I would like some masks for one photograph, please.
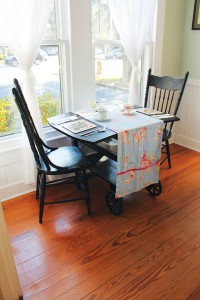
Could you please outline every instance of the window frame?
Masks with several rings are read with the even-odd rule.
[[[66,17],[67,7],[67,2],[60,0],[54,0],[55,9],[56,29],[56,34],[57,38],[51,39],[52,38],[47,39],[43,39],[40,46],[47,46],[58,47],[59,72],[60,80],[61,105],[61,112],[68,111],[71,105],[68,100],[70,99],[69,80],[70,75],[68,70],[70,70],[69,65],[69,61],[66,59],[69,55],[69,49],[67,40],[68,36],[68,26],[67,21],[65,25],[66,26],[62,26],[64,18]],[[48,126],[49,127],[43,127],[44,133],[47,140],[59,136],[57,132],[52,128]],[[3,136],[0,137],[0,142],[3,142],[11,140],[21,139],[22,134],[20,131],[19,133],[15,133]],[[7,45],[1,44],[2,47]]]
[[[152,67],[154,63],[153,57],[154,51],[154,42],[150,41],[147,41],[140,61],[141,72],[140,81],[140,100],[144,102],[144,99],[146,88],[147,77],[149,68],[153,68]],[[122,39],[109,39],[111,40],[103,39],[97,39],[99,38],[92,40],[93,58],[93,64],[95,67],[95,59],[96,61],[95,54],[95,47],[98,45],[102,45],[102,46],[106,44],[113,45],[117,45],[117,44],[123,47],[121,40]],[[156,26],[157,18],[153,22],[152,26],[151,31],[152,40],[155,40],[155,35],[154,31]],[[113,28],[113,20],[110,13],[110,18],[109,23],[111,24],[110,27],[110,34],[108,35],[112,36],[111,32]],[[126,58],[129,64],[130,64],[128,58]],[[129,91],[129,84],[128,87],[127,91]],[[158,8],[156,6],[156,13]],[[94,79],[96,83],[95,77],[94,73]],[[91,6],[91,9],[92,11],[92,7]],[[92,2],[91,5],[92,6]]]

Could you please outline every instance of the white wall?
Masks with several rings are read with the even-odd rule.
[[[176,125],[174,135],[174,142],[176,143],[197,151],[200,151],[200,130],[199,132],[200,124],[200,80],[189,79],[186,87],[182,101],[179,108],[178,115],[181,119]]]
[[[21,146],[22,142],[20,138],[17,138],[9,142],[8,140],[1,141],[0,156],[0,200],[9,199],[13,195],[19,195],[25,192],[33,190],[33,186],[28,186],[24,184],[23,174],[22,151]]]
[[[69,38],[70,40],[70,47],[71,69],[71,87],[73,103],[72,110],[78,110],[82,109],[87,106],[90,100],[94,99],[95,91],[94,76],[92,54],[92,49],[91,16],[91,5],[90,0],[86,0],[82,1],[78,0],[70,0],[70,30],[71,34]]]
[[[29,192],[35,190],[35,184],[26,184],[24,181],[23,162],[22,139],[18,137],[13,140],[5,140],[0,142],[1,146],[0,151],[0,201],[2,201],[24,194]],[[57,132],[55,136],[53,131],[47,133],[48,139],[48,144],[52,146],[60,146],[70,144],[70,139],[58,133]],[[52,133],[55,137],[49,137]]]

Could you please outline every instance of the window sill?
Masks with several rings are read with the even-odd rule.
[[[16,134],[12,136],[6,136],[1,138],[0,141],[0,153],[7,151],[9,149],[13,149],[13,148],[17,149],[22,148],[23,141],[22,136],[21,134]],[[46,140],[47,142],[55,140],[66,137],[57,131],[51,128],[49,128],[45,130],[45,134]]]

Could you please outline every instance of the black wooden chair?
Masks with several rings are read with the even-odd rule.
[[[43,142],[38,133],[34,123],[17,79],[14,79],[15,88],[11,89],[15,98],[15,101],[20,112],[34,157],[37,170],[36,193],[36,199],[40,198],[39,219],[39,223],[42,223],[44,207],[47,204],[55,204],[59,203],[76,201],[85,199],[87,207],[88,214],[91,214],[90,199],[87,178],[86,174],[87,162],[85,155],[78,147],[72,146],[68,146],[56,148],[50,147]],[[54,184],[63,183],[64,180],[67,183],[75,182],[78,186],[79,189],[84,191],[79,191],[80,195],[71,199],[63,200],[58,200],[50,202],[45,201],[45,193],[47,185]],[[61,179],[49,181],[47,175],[63,175],[67,174],[67,178],[65,180]]]
[[[188,78],[189,72],[187,72],[183,78],[176,78],[168,76],[159,77],[151,74],[151,69],[149,69],[146,88],[145,101],[144,106],[149,107],[161,112],[172,115],[176,116],[178,111],[179,106],[182,98],[186,83]],[[169,168],[171,168],[171,162],[170,153],[169,140],[172,135],[172,130],[174,122],[166,123],[163,131],[162,144],[162,151],[165,155],[163,161],[162,159],[161,165],[167,158],[168,162]]]

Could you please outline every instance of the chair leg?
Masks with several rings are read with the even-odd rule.
[[[40,202],[39,217],[39,223],[42,223],[43,215],[44,208],[45,198],[46,182],[46,175],[44,174],[40,174]]]
[[[80,171],[78,171],[79,173],[79,179],[81,179],[81,183],[80,186],[82,186],[86,193],[86,204],[87,206],[88,214],[91,215],[91,205],[90,200],[89,189],[87,177],[86,170],[84,169]]]
[[[86,171],[85,173],[85,182],[86,180],[85,184],[86,198],[86,203],[88,211],[88,215],[91,215],[91,205],[89,191],[88,183],[86,175]]]
[[[166,145],[166,150],[168,162],[169,168],[171,168],[171,161],[170,152],[169,141],[167,140],[165,141]]]
[[[38,170],[37,175],[36,188],[36,199],[40,198],[39,197],[40,185],[40,173]]]
[[[81,190],[81,186],[79,178],[79,174],[77,170],[75,172],[75,183],[77,186],[79,190]]]

